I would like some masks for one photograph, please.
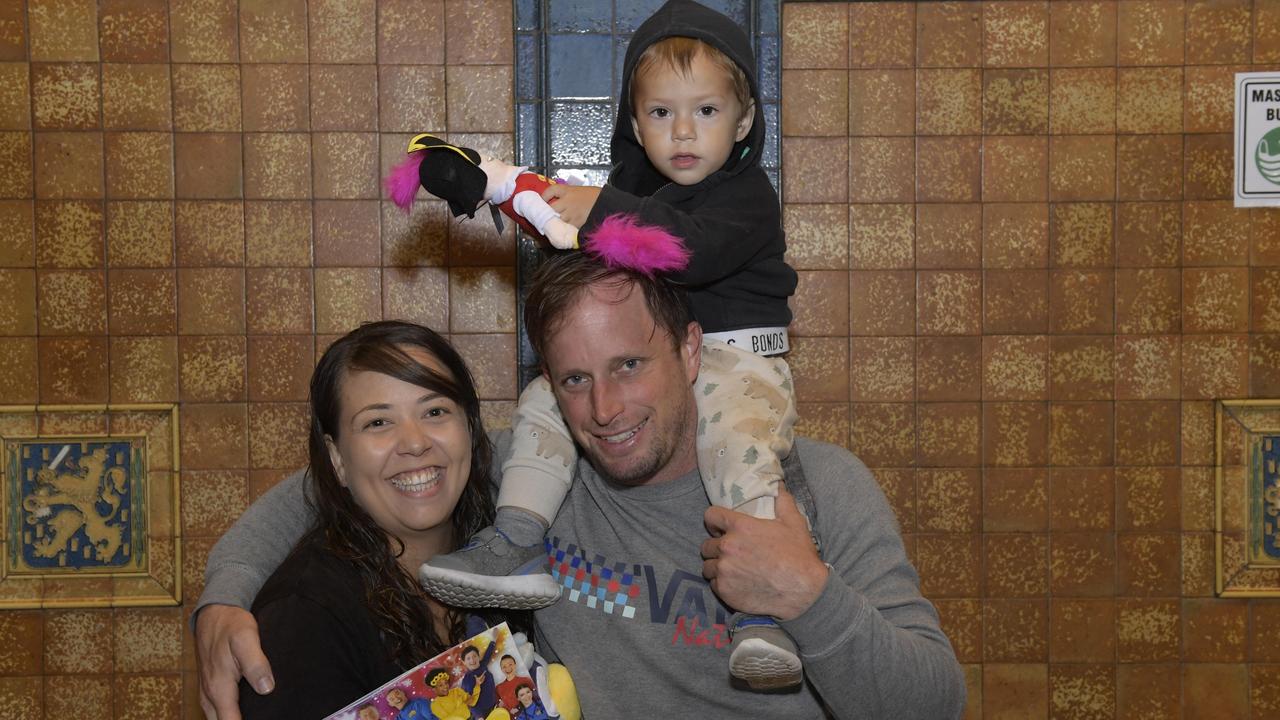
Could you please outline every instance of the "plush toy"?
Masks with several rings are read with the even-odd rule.
[[[540,195],[550,185],[563,182],[493,158],[483,156],[473,149],[455,146],[430,134],[424,133],[416,136],[409,142],[408,157],[394,168],[384,182],[389,195],[398,206],[408,212],[419,187],[446,201],[454,217],[465,215],[474,219],[475,210],[484,202],[490,202],[495,223],[500,231],[502,226],[498,210],[514,220],[527,232],[545,239],[557,249],[578,249],[578,228],[562,220],[559,215]]]

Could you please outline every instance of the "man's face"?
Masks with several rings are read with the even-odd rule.
[[[632,486],[667,482],[694,469],[697,465],[694,440],[697,417],[692,388],[700,363],[701,330],[694,322],[681,346],[675,348],[669,334],[655,325],[640,288],[627,284],[601,283],[587,289],[563,318],[563,322],[545,344],[545,370],[568,428],[598,473],[615,482]]]
[[[514,660],[510,658],[503,658],[500,662],[500,667],[508,679],[513,678],[516,673],[516,666]]]

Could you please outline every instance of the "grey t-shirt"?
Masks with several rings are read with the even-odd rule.
[[[816,508],[823,558],[835,568],[818,601],[800,617],[782,624],[799,645],[808,681],[801,691],[761,693],[732,685],[727,668],[730,641],[725,626],[730,615],[701,576],[700,545],[707,535],[702,519],[709,504],[697,471],[658,486],[624,488],[609,484],[581,460],[575,482],[547,537],[553,573],[566,589],[561,601],[537,613],[543,652],[562,660],[573,672],[586,718],[745,717],[927,718],[931,720],[960,717],[964,706],[964,679],[932,605],[919,594],[918,577],[908,561],[891,510],[869,471],[846,450],[800,438],[795,443]],[[211,551],[201,606],[215,602],[247,607],[259,587],[309,522],[302,499],[300,472],[260,499]],[[510,433],[496,433],[496,459],[505,458]]]

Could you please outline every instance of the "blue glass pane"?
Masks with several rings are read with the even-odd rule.
[[[548,39],[548,58],[549,90],[551,98],[609,98],[612,90],[612,74],[608,61],[611,50],[611,38],[606,35],[551,35]]]
[[[779,31],[779,5],[777,0],[757,0],[757,23],[756,32],[764,34],[777,34]]]
[[[602,103],[554,103],[549,103],[550,135],[550,165],[561,166],[605,165],[609,162],[609,141],[612,134],[613,120],[611,105]]]
[[[779,113],[779,107],[777,103],[766,103],[763,107],[766,124],[766,134],[763,151],[761,158],[761,164],[766,167],[776,167],[780,166],[778,145]]]
[[[761,100],[770,101],[778,99],[779,95],[779,48],[780,44],[778,36],[763,36],[758,39],[757,48],[758,77],[760,89]]]
[[[631,33],[646,19],[664,4],[665,0],[636,0],[632,1],[624,0],[616,10],[616,16],[615,31],[625,33]]]
[[[719,12],[734,20],[745,32],[750,33],[751,29],[749,22],[751,5],[750,0],[699,0],[702,4]]]
[[[612,97],[616,99],[621,97],[621,85],[626,51],[631,39],[631,35],[614,37],[613,74],[613,88]]]
[[[518,129],[517,140],[516,163],[536,168],[543,166],[541,148],[542,141],[541,132],[541,117],[542,109],[540,103],[521,103],[518,108],[517,125]]]
[[[523,31],[540,29],[541,24],[540,11],[541,0],[515,0],[515,17],[517,30]]]
[[[610,32],[613,15],[613,3],[609,0],[551,0],[548,4],[548,30],[555,32]]]
[[[541,94],[540,83],[541,72],[540,53],[540,45],[537,35],[522,33],[517,36],[516,84],[517,100],[539,99]]]

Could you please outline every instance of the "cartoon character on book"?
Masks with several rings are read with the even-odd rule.
[[[399,712],[395,715],[395,720],[431,720],[432,716],[430,704],[422,698],[415,697],[410,699],[402,688],[397,687],[388,691],[386,698],[388,703]]]

